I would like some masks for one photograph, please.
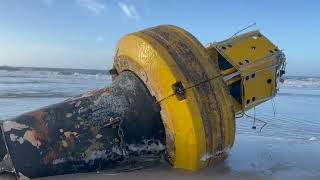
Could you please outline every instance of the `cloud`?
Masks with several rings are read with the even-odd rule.
[[[96,38],[96,42],[99,43],[100,43],[104,42],[104,38],[100,36]]]
[[[107,11],[107,5],[99,0],[77,0],[77,3],[81,6],[88,9],[90,11],[96,15],[99,15]]]
[[[43,0],[43,2],[47,5],[52,5],[54,2],[54,0]]]
[[[122,2],[119,2],[118,5],[119,7],[122,11],[127,17],[132,18],[136,20],[138,20],[140,18],[134,6],[133,5],[129,5]]]

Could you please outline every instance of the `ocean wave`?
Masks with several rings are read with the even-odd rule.
[[[284,93],[280,92],[278,93],[277,94],[277,95],[284,96],[289,96],[304,97],[320,97],[320,94],[314,94],[300,93]]]
[[[106,78],[110,77],[109,73],[105,70],[98,70],[76,69],[70,69],[48,68],[13,68],[7,68],[8,70],[0,70],[0,84],[2,80],[2,83],[15,84],[22,83],[20,84],[27,83],[35,83],[33,84],[42,83],[51,83],[53,79],[59,81],[59,80],[82,79],[99,79]],[[302,76],[286,76],[283,83],[280,83],[280,87],[289,88],[320,88],[320,77]],[[12,80],[7,78],[12,78]],[[29,79],[27,81],[24,79]]]
[[[70,72],[64,72],[46,71],[4,71],[0,70],[0,77],[5,77],[20,78],[39,77],[48,77],[48,78],[52,77],[56,78],[54,77],[76,76],[85,76],[94,77],[105,76],[108,74],[98,73],[88,73]]]
[[[76,95],[71,93],[57,92],[17,92],[15,93],[0,93],[0,99],[21,98],[66,98],[71,97]]]
[[[0,78],[0,85],[3,84],[11,85],[18,84],[58,84],[56,83],[62,84],[62,82],[49,81],[41,80],[32,80],[18,81],[2,80]],[[70,84],[74,84],[73,82],[69,82],[71,83],[67,83]]]
[[[46,93],[47,92],[27,92],[23,93],[1,93],[0,95],[0,99],[6,98],[4,99],[11,98],[68,98],[74,96],[78,94],[71,93],[53,92],[55,93],[50,92]],[[319,98],[320,96],[320,95],[312,94],[308,94],[290,93],[278,93],[279,96],[286,96],[305,97],[315,97]]]
[[[69,76],[104,76],[108,75],[108,74],[107,70],[99,70],[79,69],[70,69],[50,68],[14,68],[14,70],[4,69],[0,69],[0,77],[26,78],[31,77],[50,77]]]
[[[297,76],[293,76],[291,77],[287,77],[284,79],[284,83],[281,83],[280,86],[287,87],[307,88],[320,88],[320,77],[309,77]]]

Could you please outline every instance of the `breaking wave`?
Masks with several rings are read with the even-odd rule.
[[[0,98],[34,98],[36,97],[49,98],[53,97],[62,98],[70,97],[78,94],[79,91],[83,92],[91,88],[96,87],[96,88],[105,86],[111,84],[111,77],[106,71],[102,70],[68,69],[46,68],[17,68],[1,69],[0,67]],[[284,78],[284,82],[280,84],[280,90],[277,95],[286,96],[305,96],[320,97],[320,77],[294,76],[288,76]]]
[[[98,70],[76,69],[70,69],[48,68],[30,68],[20,67],[16,68],[10,67],[2,67],[0,70],[0,83],[9,83],[7,84],[14,83],[43,83],[43,81],[39,81],[40,78],[51,79],[71,79],[69,78],[75,79],[79,78],[80,79],[88,79],[105,77],[110,74],[105,70]],[[280,83],[280,87],[290,88],[288,87],[299,88],[320,88],[320,77],[304,76],[286,76],[284,79],[284,83]],[[9,78],[28,78],[28,81],[14,81],[16,82],[6,81],[7,76]],[[46,82],[50,83],[51,81]]]
[[[70,69],[50,68],[42,68],[22,67],[6,67],[0,66],[0,77],[10,77],[12,78],[17,77],[21,78],[25,77],[26,78],[31,77],[46,78],[55,77],[55,78],[59,77],[74,76],[72,77],[83,76],[90,76],[88,77],[97,76],[104,76],[108,74],[107,70],[101,70],[81,69]]]
[[[74,96],[79,94],[79,92],[84,92],[91,89],[103,87],[111,83],[111,76],[107,75],[106,71],[96,70],[89,70],[67,69],[54,69],[32,68],[18,68],[20,69],[4,70],[0,70],[0,99],[7,99],[34,98],[66,98]]]
[[[279,86],[283,87],[287,87],[304,88],[320,88],[320,77],[312,77],[294,76],[289,76],[284,79],[284,83],[283,83]]]
[[[318,97],[316,98],[320,97],[320,94],[311,94],[310,92],[308,93],[297,93],[293,92],[293,93],[286,92],[284,93],[280,91],[277,95],[285,96],[289,96],[302,97]]]
[[[12,98],[66,98],[71,97],[77,95],[73,93],[54,92],[17,92],[15,93],[0,93],[0,99],[3,98],[9,99]]]

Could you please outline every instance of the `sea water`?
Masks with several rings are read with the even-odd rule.
[[[250,118],[245,115],[241,118],[236,118],[236,134],[241,135],[256,136],[260,136],[284,139],[295,139],[305,141],[320,141],[320,105],[320,77],[286,77],[284,83],[280,85],[280,88],[277,95],[274,99],[260,105],[246,113]],[[51,69],[36,69],[28,68],[14,71],[0,70],[0,119],[4,120],[38,108],[62,101],[68,98],[90,90],[107,86],[111,84],[111,76],[102,71]],[[256,118],[255,122],[252,117]]]

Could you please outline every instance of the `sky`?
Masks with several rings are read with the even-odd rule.
[[[252,30],[258,29],[286,53],[287,61],[287,75],[307,75],[320,76],[320,45],[320,1],[268,0],[269,1],[249,0],[234,1],[221,0],[217,1],[211,0],[158,0],[33,0],[0,0],[0,65],[21,66],[76,68],[99,69],[111,69],[114,51],[118,41],[123,35],[150,27],[163,24],[171,24],[179,26],[189,31],[205,45],[210,42],[225,40],[241,29],[253,23],[258,23]]]

